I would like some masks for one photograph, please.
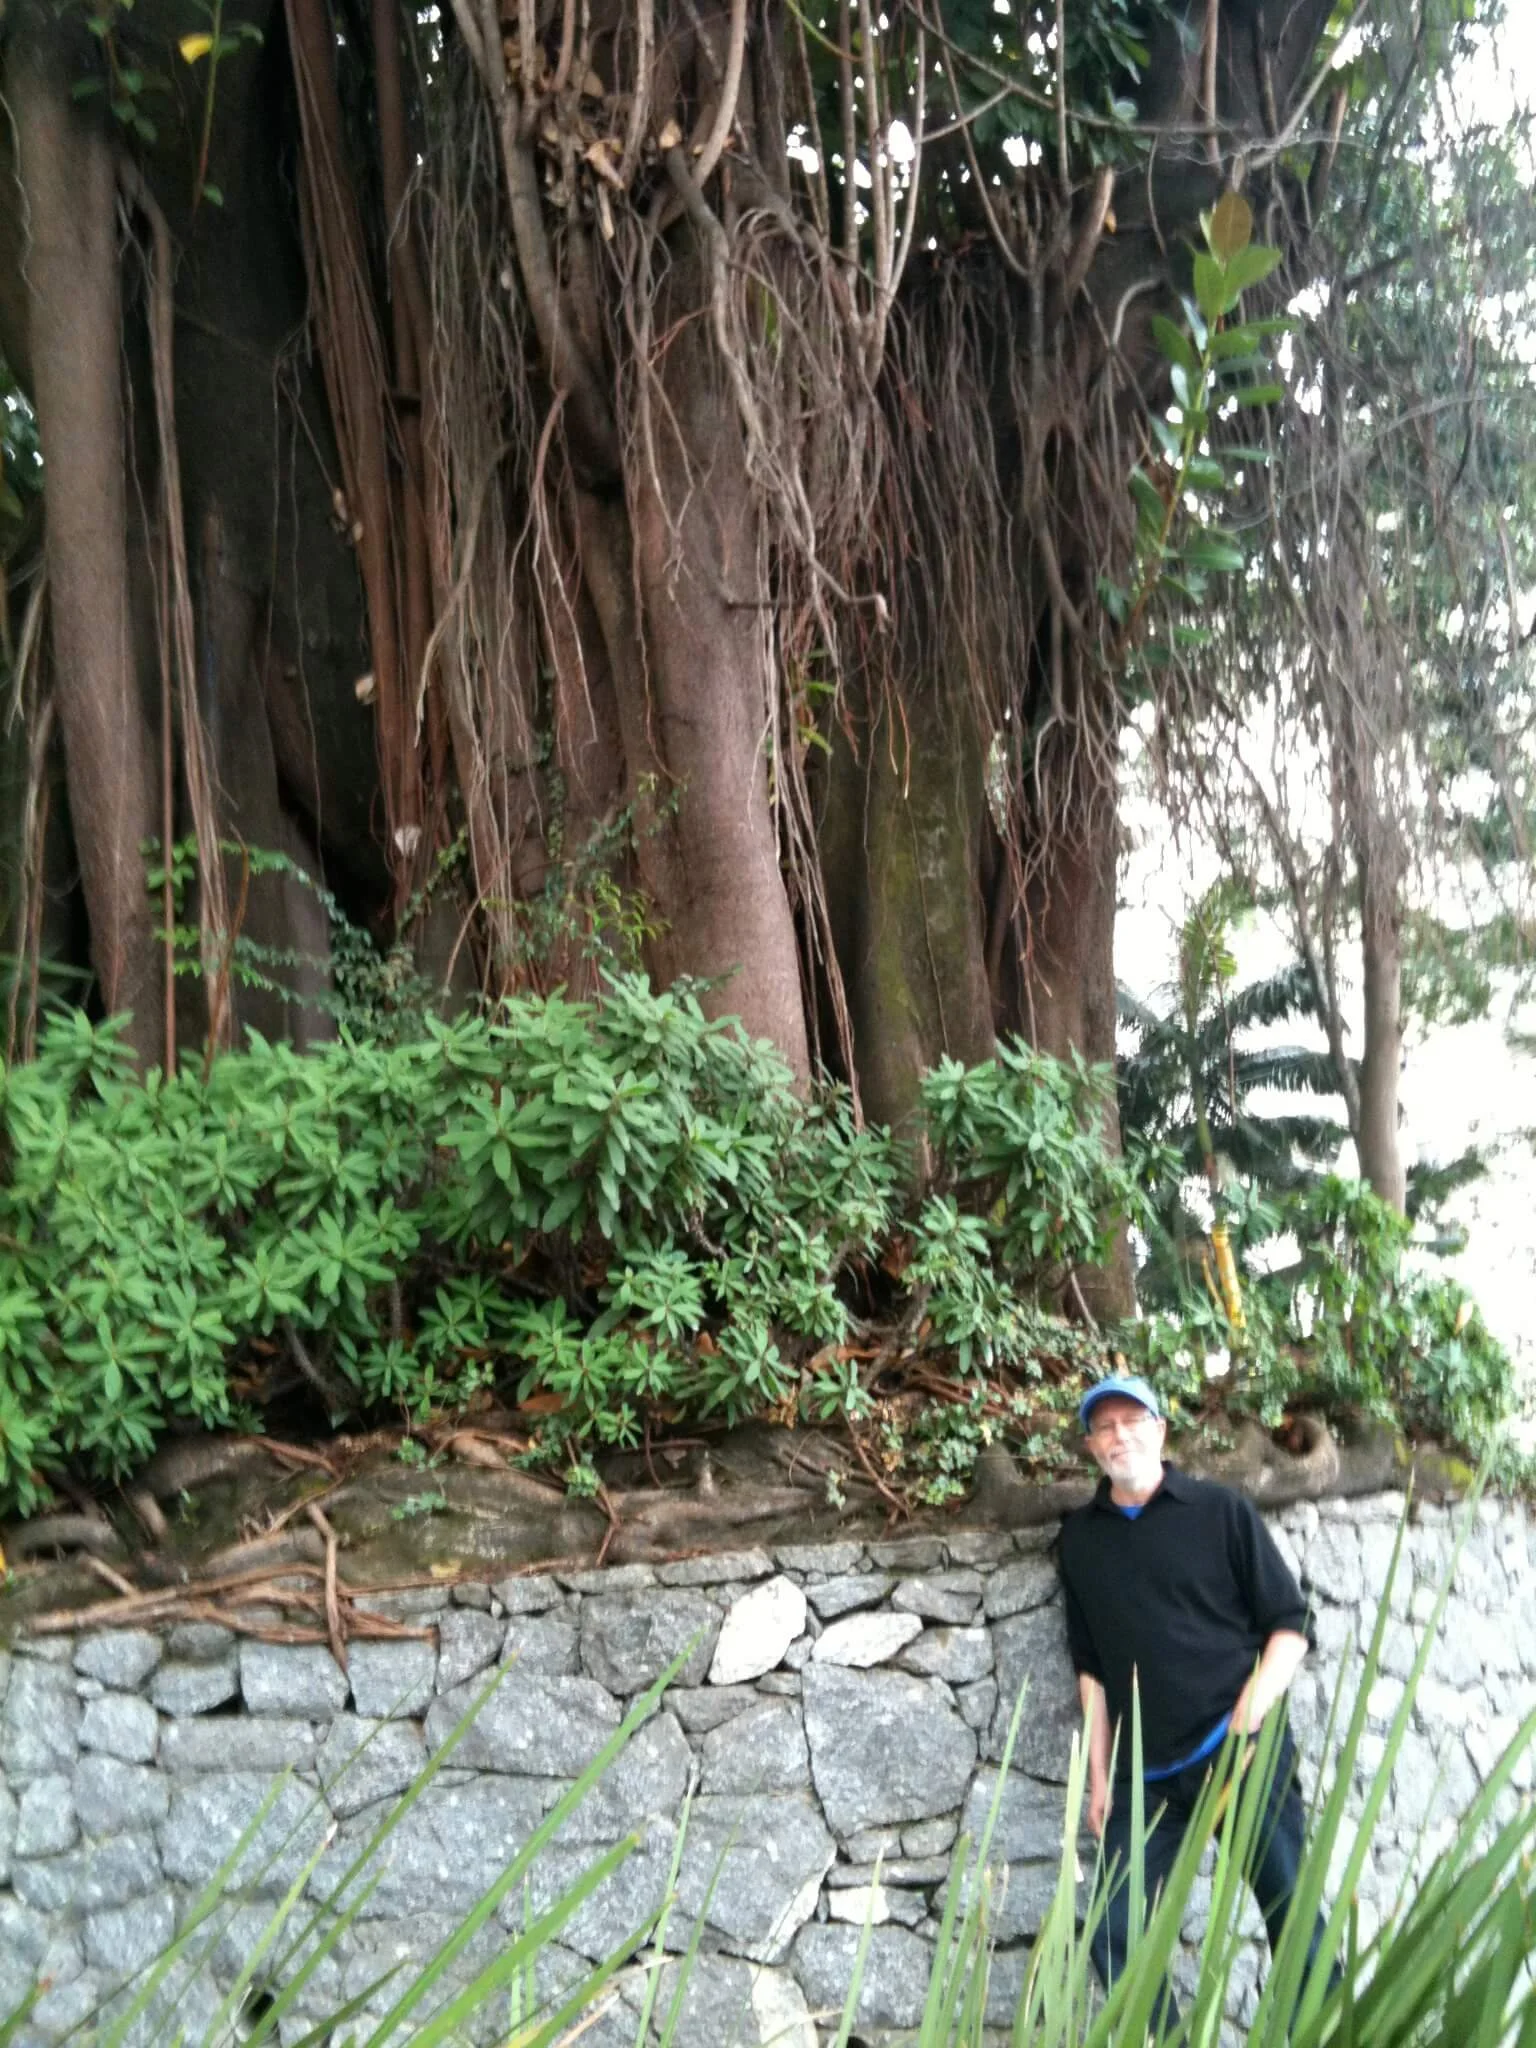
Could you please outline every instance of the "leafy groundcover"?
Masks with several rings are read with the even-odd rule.
[[[1457,1289],[1407,1272],[1404,1229],[1364,1190],[1330,1179],[1282,1215],[1256,1200],[1235,1218],[1239,1250],[1283,1227],[1300,1233],[1304,1264],[1289,1276],[1252,1277],[1242,1332],[1214,1296],[1111,1330],[1056,1314],[1073,1270],[1105,1258],[1117,1230],[1136,1226],[1169,1159],[1156,1149],[1112,1155],[1101,1140],[1110,1074],[1011,1044],[971,1071],[948,1062],[927,1075],[913,1131],[861,1128],[843,1092],[798,1093],[772,1050],[705,1016],[692,992],[619,975],[592,1004],[557,995],[422,1024],[406,1039],[342,1037],[309,1054],[263,1043],[167,1074],[135,1075],[116,1026],[58,1012],[31,1061],[0,1070],[0,1510],[31,1512],[61,1470],[111,1478],[142,1462],[171,1423],[259,1429],[275,1402],[305,1400],[318,1412],[424,1421],[492,1391],[528,1415],[533,1456],[591,1491],[596,1453],[674,1424],[761,1415],[840,1422],[881,1433],[884,1464],[930,1502],[960,1490],[979,1443],[1001,1433],[1037,1460],[1063,1457],[1082,1379],[1124,1360],[1155,1370],[1174,1403],[1206,1405],[1212,1352],[1235,1359],[1225,1398],[1277,1421],[1288,1403],[1355,1402],[1479,1449],[1515,1405],[1509,1363]],[[891,1398],[914,1386],[924,1394],[918,1421]]]

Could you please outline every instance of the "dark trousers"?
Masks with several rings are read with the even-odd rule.
[[[1296,1776],[1296,1754],[1288,1728],[1283,1733],[1248,1879],[1265,1922],[1272,1955],[1278,1943],[1294,1896],[1304,1844],[1305,1816]],[[1117,1784],[1103,1838],[1104,1865],[1110,1892],[1090,1944],[1094,1966],[1107,1991],[1124,1971],[1129,1944],[1129,1867],[1131,1824],[1129,1789]],[[1204,1761],[1170,1779],[1146,1786],[1147,1825],[1143,1879],[1147,1913],[1175,1861],[1212,1765]],[[1171,2026],[1179,2015],[1171,1989],[1165,1987],[1163,2026]],[[1321,1916],[1314,1925],[1308,1947],[1309,1972],[1324,1932]]]

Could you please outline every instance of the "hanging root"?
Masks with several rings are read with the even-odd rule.
[[[174,400],[174,260],[168,223],[137,166],[124,156],[118,178],[127,201],[147,222],[151,238],[149,265],[150,343],[160,495],[158,543],[162,557],[156,583],[159,637],[164,685],[162,693],[162,760],[164,817],[171,813],[171,759],[170,709],[173,696],[181,727],[182,772],[198,850],[198,896],[203,970],[208,1001],[210,1049],[226,1040],[229,1021],[229,955],[232,939],[222,856],[217,797],[207,735],[199,704],[196,641],[187,554]],[[167,988],[167,1065],[175,1067],[174,1008]],[[171,854],[168,833],[162,856],[169,870]]]
[[[755,558],[733,565],[733,600],[758,606],[775,693],[764,735],[784,870],[804,950],[805,982],[825,992],[844,1070],[852,1072],[851,1037],[820,866],[810,777],[827,710],[808,699],[807,680],[863,678],[877,707],[912,691],[955,690],[971,707],[989,764],[989,798],[1014,906],[1056,850],[1091,831],[1113,786],[1122,709],[1093,579],[1125,556],[1130,536],[1124,420],[1133,385],[1081,287],[1107,218],[1112,182],[1099,178],[1072,234],[1071,198],[1042,176],[995,201],[999,246],[949,255],[917,251],[916,204],[899,191],[882,138],[891,113],[880,80],[844,80],[845,147],[879,174],[869,192],[872,244],[832,247],[824,173],[810,178],[810,208],[792,206],[737,132],[742,9],[720,10],[714,47],[695,18],[703,77],[692,144],[657,102],[649,5],[614,50],[610,104],[595,115],[572,92],[523,78],[522,32],[503,63],[494,11],[456,0],[457,22],[421,176],[434,334],[429,401],[429,521],[437,612],[430,665],[447,701],[491,986],[538,978],[526,944],[529,888],[549,873],[525,849],[554,842],[564,863],[565,779],[546,765],[563,716],[598,730],[597,695],[628,662],[649,705],[647,624],[632,550],[598,589],[579,528],[582,494],[669,522],[674,577],[702,574],[683,541],[688,506],[710,491],[709,452],[691,454],[667,367],[684,331],[707,338],[707,373],[728,405],[750,492]],[[631,731],[614,785],[635,803],[655,762]],[[901,26],[920,52],[930,23],[912,10]],[[563,31],[556,80],[582,74]]]

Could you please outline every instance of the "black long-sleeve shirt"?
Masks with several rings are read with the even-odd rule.
[[[1151,1770],[1190,1755],[1234,1706],[1269,1638],[1279,1630],[1312,1636],[1307,1602],[1253,1504],[1229,1489],[1165,1466],[1162,1485],[1133,1520],[1114,1507],[1106,1478],[1090,1504],[1065,1518],[1059,1552],[1070,1650],[1075,1668],[1103,1685],[1112,1727],[1119,1726],[1117,1776],[1130,1774],[1132,1674],[1139,1692],[1144,1767]]]

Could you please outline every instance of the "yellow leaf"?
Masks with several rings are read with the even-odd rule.
[[[1207,233],[1210,248],[1219,261],[1227,262],[1249,246],[1252,234],[1253,216],[1247,201],[1234,191],[1227,191],[1218,201],[1209,219]]]
[[[186,34],[179,39],[179,50],[184,60],[190,65],[207,55],[213,47],[213,37],[210,33],[199,32]]]

